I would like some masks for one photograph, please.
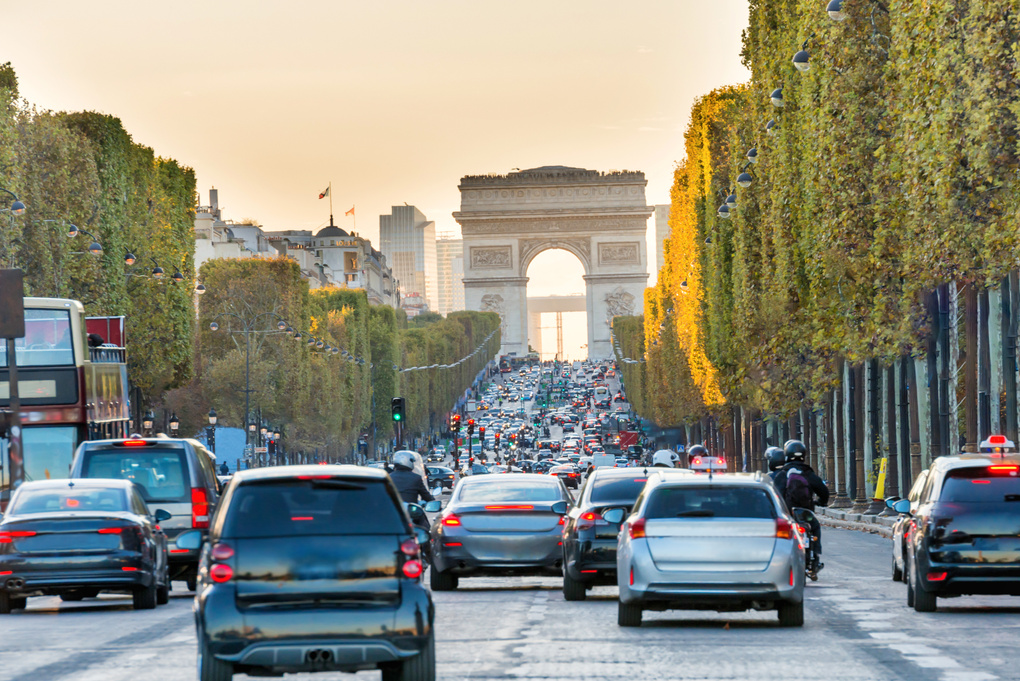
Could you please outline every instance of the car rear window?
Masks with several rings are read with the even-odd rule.
[[[77,485],[53,489],[20,489],[8,512],[9,515],[22,515],[65,512],[129,512],[126,495],[123,489],[111,488],[93,488]]]
[[[611,501],[624,501],[633,502],[643,489],[647,478],[643,477],[613,477],[595,478],[591,493],[591,502],[596,503]]]
[[[1003,464],[998,466],[960,468],[949,471],[943,485],[938,501],[958,503],[1020,501],[1020,465],[1012,464]],[[1016,511],[1020,512],[1020,503]]]
[[[498,484],[481,484],[473,485],[465,484],[461,489],[458,500],[462,502],[528,501],[541,502],[555,502],[562,499],[558,485],[546,484],[526,484],[500,483]]]
[[[755,487],[729,486],[686,486],[680,487],[664,487],[657,489],[647,502],[645,517],[649,519],[713,517],[711,518],[755,518],[768,519],[777,517],[772,499],[765,490]]]
[[[138,485],[146,502],[190,502],[190,480],[184,448],[123,448],[115,449],[86,449],[83,454],[82,477],[89,478],[121,479],[130,480]]]
[[[246,482],[234,490],[224,522],[222,536],[226,538],[261,538],[282,536],[407,534],[408,528],[397,502],[382,481],[331,478],[327,479],[300,480],[296,479]]]

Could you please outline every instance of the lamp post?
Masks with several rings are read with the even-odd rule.
[[[215,455],[215,428],[217,421],[217,414],[214,408],[211,408],[208,413],[208,421],[209,425],[207,428],[207,441],[209,445],[210,452]]]
[[[152,435],[152,430],[154,422],[154,415],[151,409],[144,414],[142,425],[143,427],[143,434],[150,436]]]
[[[171,437],[177,437],[179,428],[179,420],[176,414],[177,413],[173,413],[169,420],[169,428]]]

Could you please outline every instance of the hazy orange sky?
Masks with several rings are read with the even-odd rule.
[[[464,175],[559,164],[603,170],[626,169],[646,172],[648,204],[668,203],[673,167],[683,154],[683,136],[693,99],[719,86],[748,80],[740,61],[740,36],[748,21],[746,0],[560,0],[497,2],[485,0],[290,0],[175,0],[171,2],[50,0],[5,4],[0,59],[15,66],[23,96],[38,107],[57,110],[95,110],[119,116],[136,141],[195,169],[203,204],[212,185],[218,188],[225,218],[256,218],[267,230],[314,229],[328,222],[328,203],[316,197],[332,180],[336,223],[350,230],[354,224],[342,214],[356,204],[357,231],[378,243],[378,216],[405,202],[419,207],[444,232],[459,231],[451,213],[459,208],[458,180]],[[584,291],[579,262],[556,251],[531,268],[531,295]]]

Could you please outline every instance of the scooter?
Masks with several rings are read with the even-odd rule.
[[[793,508],[793,514],[798,524],[798,531],[807,541],[806,550],[805,571],[808,578],[812,581],[817,581],[819,571],[824,568],[824,563],[820,561],[821,549],[820,538],[821,526],[813,512],[805,508]]]

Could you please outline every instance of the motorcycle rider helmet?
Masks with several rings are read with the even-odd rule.
[[[802,441],[791,439],[786,442],[784,446],[785,456],[785,460],[787,463],[796,461],[797,462],[801,462],[805,461],[807,453],[807,449]]]
[[[688,451],[688,459],[691,460],[696,457],[708,457],[709,455],[708,451],[703,445],[697,444],[690,447]]]
[[[782,468],[786,461],[786,454],[783,448],[772,446],[765,450],[764,456],[769,471],[776,471]]]
[[[403,467],[409,470],[414,469],[414,460],[411,454],[406,451],[397,451],[392,457],[392,462],[394,465]]]

